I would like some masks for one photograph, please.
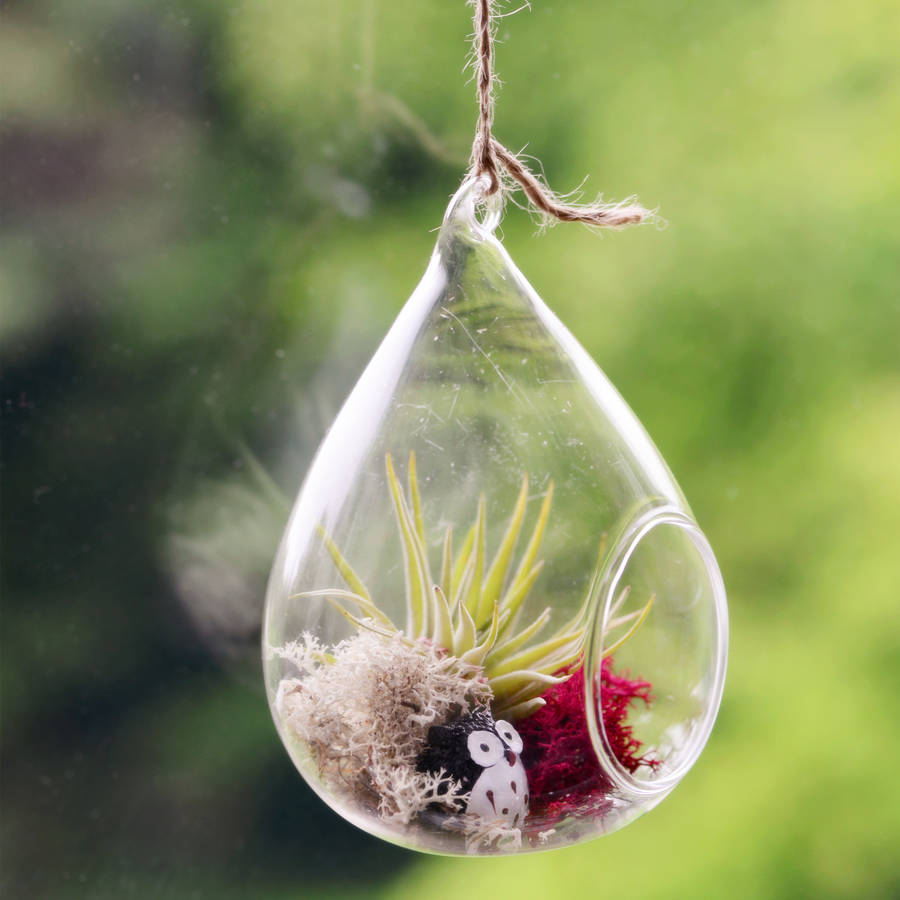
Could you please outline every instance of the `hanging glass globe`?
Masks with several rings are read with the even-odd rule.
[[[533,290],[493,234],[500,217],[496,203],[479,221],[484,179],[469,178],[450,202],[430,264],[324,439],[296,501],[273,568],[267,595],[263,642],[266,685],[275,725],[298,770],[327,804],[362,829],[407,847],[450,854],[501,854],[559,847],[614,831],[661,801],[691,768],[707,740],[719,705],[725,674],[727,623],[725,593],[715,558],[672,475],[640,423],[595,363]]]

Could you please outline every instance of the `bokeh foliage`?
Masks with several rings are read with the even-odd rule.
[[[564,852],[503,861],[426,860],[373,841],[337,819],[301,785],[278,742],[260,689],[255,640],[262,585],[283,515],[279,493],[292,493],[331,414],[423,270],[446,199],[460,180],[473,121],[472,87],[461,73],[470,21],[463,2],[269,0],[265,3],[21,0],[5,5],[0,33],[0,179],[0,338],[3,356],[3,882],[8,897],[560,896],[604,892],[637,897],[893,897],[899,890],[900,781],[896,772],[900,541],[900,165],[900,9],[893,0],[670,3],[542,2],[500,23],[498,136],[540,157],[552,185],[564,189],[592,172],[588,188],[658,206],[669,226],[602,236],[562,226],[537,239],[528,216],[511,208],[502,227],[511,256],[616,383],[666,456],[719,556],[732,604],[732,656],[721,719],[697,768],[660,808],[620,834]]]

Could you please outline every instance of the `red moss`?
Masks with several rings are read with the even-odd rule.
[[[581,808],[602,798],[612,786],[599,764],[588,729],[585,709],[584,666],[577,668],[567,681],[555,686],[542,696],[547,704],[530,717],[515,723],[525,745],[523,760],[527,770],[533,811],[555,818],[576,807]],[[655,766],[660,762],[640,755],[641,744],[626,721],[630,704],[637,699],[649,705],[651,684],[613,673],[611,657],[603,659],[599,678],[603,723],[610,746],[618,762],[631,773],[644,764]]]

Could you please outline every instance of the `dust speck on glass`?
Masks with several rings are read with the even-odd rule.
[[[727,640],[726,596],[715,558],[664,460],[637,419],[592,359],[526,281],[494,234],[501,212],[484,175],[471,175],[451,200],[428,268],[324,438],[295,503],[269,580],[263,635],[265,679],[274,722],[297,769],[326,803],[364,830],[410,848],[450,854],[508,854],[564,846],[611,832],[661,802],[695,762],[710,733],[723,689]]]

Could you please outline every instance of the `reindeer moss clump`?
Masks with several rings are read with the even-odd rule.
[[[296,667],[301,677],[282,681],[277,700],[278,710],[284,723],[309,744],[322,777],[332,785],[345,784],[358,801],[377,810],[385,820],[398,824],[408,824],[420,812],[434,804],[450,813],[460,812],[467,798],[459,784],[445,775],[432,775],[416,771],[416,759],[425,745],[428,729],[490,702],[491,692],[477,667],[464,664],[424,641],[411,641],[401,636],[386,637],[365,631],[341,643],[327,653],[309,633],[275,652]]]

